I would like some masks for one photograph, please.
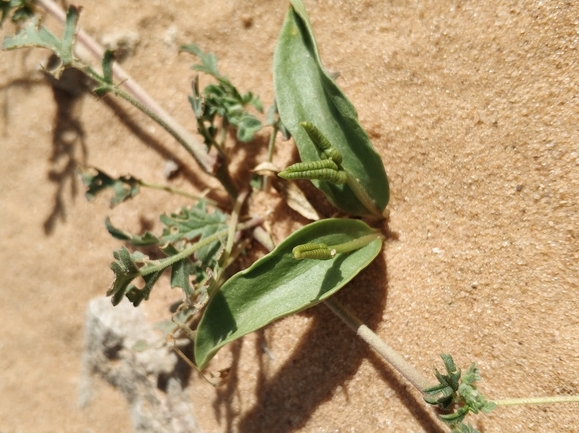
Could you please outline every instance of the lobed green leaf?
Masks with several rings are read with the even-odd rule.
[[[11,13],[12,13],[11,21],[15,23],[19,21],[23,21],[30,18],[34,15],[32,0],[0,0],[0,28]]]
[[[135,306],[139,305],[142,300],[147,299],[153,286],[160,276],[163,271],[154,272],[144,275],[141,270],[150,265],[149,258],[140,252],[130,253],[124,246],[113,253],[115,260],[110,266],[115,274],[115,278],[106,295],[111,297],[113,305],[119,304],[125,294]],[[130,282],[141,276],[145,282],[143,289],[139,289]]]
[[[87,186],[87,190],[85,194],[87,200],[92,201],[94,198],[105,190],[110,189],[115,193],[111,200],[111,208],[135,196],[139,193],[140,180],[131,176],[122,176],[115,178],[100,170],[94,169],[96,174],[86,172],[81,174],[82,181]]]
[[[291,235],[270,253],[256,262],[248,269],[231,277],[212,298],[198,327],[195,343],[195,358],[198,366],[202,369],[222,346],[262,327],[282,317],[304,310],[317,304],[335,293],[369,264],[379,253],[382,244],[381,235],[360,220],[327,219],[306,226]],[[353,252],[346,254],[336,254],[334,258],[322,261],[316,260],[296,260],[291,252],[295,246],[306,243],[342,244],[372,233],[377,233],[376,240]]]
[[[194,275],[198,282],[206,277],[207,268],[213,268],[217,263],[217,258],[222,242],[221,232],[224,238],[227,232],[226,215],[217,210],[212,213],[208,212],[205,201],[201,200],[197,205],[187,208],[183,207],[178,214],[163,215],[159,218],[166,226],[161,237],[157,237],[149,232],[140,235],[133,235],[114,226],[107,217],[106,223],[107,229],[112,236],[136,246],[161,246],[161,250],[167,257],[163,259],[152,261],[140,252],[131,253],[124,247],[114,252],[115,261],[110,265],[116,277],[106,296],[112,296],[113,305],[119,304],[125,294],[135,306],[147,299],[154,285],[164,270],[171,267],[171,288],[180,287],[187,298],[195,292],[190,282]],[[146,282],[142,289],[138,289],[132,282],[140,277]]]
[[[48,49],[60,58],[62,63],[55,71],[50,71],[58,79],[66,66],[70,66],[74,61],[73,47],[75,39],[76,29],[80,12],[80,8],[70,6],[67,13],[62,41],[43,26],[41,26],[39,20],[35,19],[21,30],[14,36],[8,36],[3,39],[2,50],[8,50],[29,47],[39,47]]]

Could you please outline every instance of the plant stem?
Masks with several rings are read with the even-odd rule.
[[[279,130],[277,124],[273,123],[273,130],[270,136],[268,147],[268,162],[272,162],[274,149],[275,147],[275,142],[277,134]],[[268,192],[271,186],[271,175],[263,175],[263,183],[262,190]]]
[[[188,257],[200,249],[214,242],[227,235],[229,228],[225,228],[207,237],[174,255],[164,259],[148,262],[152,265],[144,267],[139,270],[141,276],[152,274],[156,272],[162,271],[175,263]],[[235,228],[239,231],[248,229],[262,223],[262,219],[258,217],[255,217],[250,220],[240,224]]]
[[[224,264],[226,263],[233,248],[235,235],[237,228],[239,218],[243,204],[248,195],[249,191],[245,190],[238,196],[235,203],[234,208],[231,214],[231,219],[229,225],[227,240],[224,252],[222,258],[220,259],[220,263]]]
[[[324,301],[325,305],[339,318],[363,340],[369,345],[416,388],[423,394],[423,390],[433,386],[428,380],[409,363],[393,349],[389,346],[346,307],[338,301],[333,296]],[[377,238],[376,234],[370,234],[371,237]]]
[[[545,397],[523,398],[515,398],[499,400],[494,400],[492,401],[498,405],[496,406],[530,405],[531,404],[543,404],[564,403],[575,402],[579,403],[579,395],[573,396],[559,396]]]
[[[382,340],[371,330],[365,325],[348,309],[333,297],[324,301],[325,305],[354,331],[363,340],[367,343],[394,368],[415,387],[421,392],[432,385],[428,380],[409,363]]]
[[[217,159],[215,154],[207,153],[205,146],[183,127],[171,116],[142,88],[115,62],[112,66],[114,75],[122,84],[127,90],[142,106],[147,107],[148,112],[155,113],[156,117],[162,121],[164,125],[168,125],[173,136],[177,135],[180,137],[178,140],[200,165],[204,171],[212,175],[216,170]],[[100,61],[104,55],[104,49],[98,43],[82,30],[78,30],[76,37],[77,41],[84,45],[92,55]],[[62,23],[64,23],[66,18],[65,12],[56,3],[51,0],[38,0],[38,3],[42,5],[49,13]]]
[[[147,188],[165,191],[173,194],[178,195],[189,198],[194,200],[198,200],[205,199],[206,203],[212,206],[217,206],[218,204],[214,201],[203,196],[199,195],[192,194],[166,185],[151,183],[144,181],[139,179],[138,181],[141,186]]]
[[[196,154],[179,131],[174,129],[174,124],[169,123],[162,117],[128,93],[117,87],[108,85],[110,92],[130,103],[154,120],[178,141],[197,161],[200,165],[202,164],[198,159]],[[216,177],[221,183],[228,193],[234,202],[237,197],[237,189],[234,185],[230,177],[225,158],[217,156],[216,161],[213,167],[214,172],[209,173]]]
[[[347,171],[346,172],[347,179],[346,182],[351,189],[354,194],[358,199],[371,214],[379,219],[383,219],[383,214],[380,212],[375,203],[365,190],[361,186],[359,181],[355,178]]]
[[[379,238],[383,239],[383,234],[382,236],[379,232],[375,232],[355,239],[351,241],[336,245],[328,246],[328,249],[335,250],[335,253],[346,253],[357,250],[369,244]]]

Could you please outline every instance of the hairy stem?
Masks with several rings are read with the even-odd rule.
[[[248,195],[248,191],[246,189],[238,196],[231,214],[231,219],[229,225],[227,240],[225,250],[221,259],[219,263],[226,263],[234,245],[235,233],[237,230],[238,221],[241,213],[241,209]]]
[[[532,404],[547,404],[560,403],[579,402],[579,394],[574,396],[559,396],[545,397],[523,398],[515,398],[499,400],[493,400],[493,402],[497,404],[497,406],[529,405]]]
[[[139,271],[142,276],[152,274],[164,270],[175,263],[188,257],[200,249],[226,236],[230,228],[226,228],[209,236],[174,255],[158,261],[150,261],[155,264],[142,268]],[[248,229],[262,223],[262,219],[257,217],[243,223],[237,225],[236,229],[239,231]]]
[[[147,182],[139,179],[138,181],[141,186],[147,188],[159,190],[168,192],[172,194],[178,195],[195,200],[199,200],[204,199],[206,203],[212,206],[217,206],[218,203],[201,195],[192,194],[166,185],[159,184]]]
[[[361,322],[353,313],[340,303],[333,297],[324,301],[325,305],[354,331],[363,340],[367,343],[394,368],[414,386],[421,392],[432,385],[426,378],[401,356],[376,335],[373,331]]]
[[[333,297],[325,300],[324,304],[364,341],[369,345],[384,359],[404,377],[422,393],[423,390],[433,386],[428,380],[400,355],[393,349],[389,346],[346,307]],[[374,239],[377,238],[376,234],[370,234]]]
[[[275,147],[275,142],[277,134],[279,130],[276,124],[273,124],[273,130],[270,136],[268,146],[268,162],[272,162],[274,149]],[[262,190],[268,192],[271,186],[271,179],[272,179],[271,175],[263,175],[263,183]]]

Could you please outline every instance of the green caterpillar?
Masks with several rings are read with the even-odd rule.
[[[279,176],[287,180],[306,179],[313,179],[327,181],[336,184],[340,185],[346,183],[347,177],[345,173],[336,171],[329,169],[323,169],[319,170],[313,170],[300,172],[280,173]]]
[[[312,141],[322,152],[323,156],[328,159],[332,160],[338,165],[342,163],[342,156],[340,152],[334,147],[330,143],[317,127],[310,122],[301,122],[300,124],[304,129]]]
[[[330,249],[326,244],[320,243],[310,243],[306,244],[299,245],[293,248],[292,252],[295,259],[311,259],[326,260],[331,259],[335,256],[336,252],[334,249]]]
[[[345,184],[347,180],[346,172],[339,171],[339,168],[333,160],[329,159],[323,160],[297,163],[290,166],[278,174],[282,178],[287,180],[304,179],[310,179],[323,180],[338,184]]]
[[[303,162],[296,163],[286,168],[283,172],[296,172],[317,170],[324,169],[328,169],[338,171],[339,168],[336,163],[329,159],[325,159],[323,160]]]

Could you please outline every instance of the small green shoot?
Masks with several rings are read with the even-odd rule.
[[[252,106],[261,113],[263,109],[260,99],[251,92],[241,94],[235,86],[231,83],[227,77],[220,74],[217,68],[217,59],[213,53],[204,53],[195,43],[180,47],[180,50],[196,55],[201,60],[201,64],[192,65],[192,69],[211,75],[217,80],[218,84],[210,84],[200,93],[198,85],[198,79],[194,80],[192,88],[194,94],[188,98],[198,123],[199,133],[203,136],[208,147],[215,146],[224,154],[224,144],[227,128],[231,125],[237,129],[237,139],[245,143],[253,140],[255,133],[262,128],[261,121],[246,110],[246,106]],[[221,126],[216,123],[216,118],[221,118]],[[218,132],[220,137],[217,141]]]
[[[478,390],[474,382],[481,380],[479,369],[472,363],[464,374],[456,366],[451,355],[441,354],[447,374],[442,374],[435,368],[435,374],[439,382],[438,385],[423,390],[425,395],[424,399],[429,404],[437,407],[441,413],[439,418],[450,426],[454,432],[463,433],[479,433],[470,424],[466,425],[462,422],[470,412],[476,414],[480,412],[489,413],[496,407],[495,403],[487,400]]]

